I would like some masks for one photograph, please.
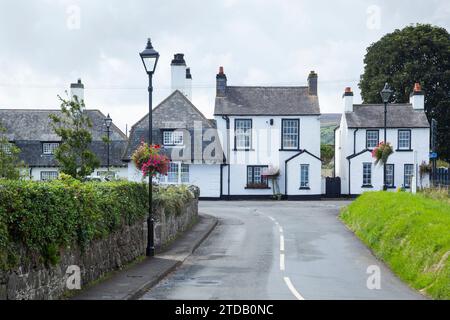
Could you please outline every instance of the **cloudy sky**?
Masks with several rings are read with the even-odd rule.
[[[144,49],[147,36],[152,38],[154,46],[162,56],[154,79],[156,104],[170,94],[170,62],[174,53],[184,52],[193,75],[193,102],[208,118],[212,116],[214,106],[215,76],[219,66],[224,66],[229,85],[305,85],[308,72],[314,69],[319,75],[319,96],[322,112],[340,112],[342,92],[345,86],[353,86],[359,103],[358,79],[363,70],[363,57],[367,46],[387,33],[412,23],[430,23],[450,29],[450,2],[446,0],[369,0],[312,1],[290,0],[179,0],[175,1],[121,0],[98,1],[74,0],[0,0],[0,108],[58,108],[56,96],[64,93],[70,83],[81,77],[86,87],[85,99],[89,108],[95,108],[111,115],[116,124],[124,130],[127,123],[129,127],[146,114],[147,104],[146,78],[138,53]]]

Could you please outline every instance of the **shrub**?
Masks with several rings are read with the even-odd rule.
[[[92,240],[104,237],[126,225],[131,225],[144,218],[148,211],[148,187],[144,184],[125,182],[110,182],[104,183],[88,182],[84,183],[69,177],[65,176],[60,180],[49,182],[17,181],[0,181],[0,269],[12,268],[15,260],[14,244],[20,243],[34,255],[40,258],[43,262],[55,264],[58,260],[59,250],[76,243],[82,248]]]
[[[153,197],[153,201],[155,206],[159,206],[165,208],[165,214],[168,215],[172,214],[179,215],[181,214],[185,203],[186,203],[198,196],[199,191],[193,187],[183,186],[185,185],[178,186],[171,185],[167,186],[157,186],[155,189],[155,193]]]

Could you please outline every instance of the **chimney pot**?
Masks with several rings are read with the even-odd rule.
[[[224,74],[224,68],[222,65],[219,69],[219,74],[222,75]]]
[[[414,92],[421,92],[422,90],[420,83],[415,83],[414,88]]]
[[[424,101],[425,95],[420,84],[421,83],[415,83],[413,90],[413,91],[410,96],[410,102],[412,105],[414,110],[424,110]]]
[[[351,87],[346,87],[343,95],[344,105],[344,112],[346,113],[353,112],[353,97],[354,95],[352,91]]]
[[[224,72],[224,68],[222,66],[219,68],[219,72],[216,77],[216,93],[217,97],[223,97],[226,95],[227,79],[227,78]]]

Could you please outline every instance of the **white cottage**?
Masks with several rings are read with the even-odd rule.
[[[221,194],[224,199],[244,199],[269,197],[276,193],[286,199],[303,199],[321,197],[321,182],[320,135],[320,110],[317,92],[317,74],[312,71],[308,78],[308,86],[288,87],[267,87],[229,86],[222,66],[217,76],[216,101],[214,114],[227,164],[222,165]],[[275,186],[266,175],[268,171],[279,171]]]
[[[343,98],[344,108],[340,125],[335,131],[335,175],[341,179],[341,194],[346,195],[358,195],[366,191],[383,190],[383,166],[374,164],[374,159],[371,153],[380,141],[384,141],[384,104],[353,104],[353,93],[351,88],[346,88]],[[415,180],[416,186],[427,186],[429,182],[428,176],[420,177],[419,167],[422,162],[429,163],[430,127],[424,109],[424,94],[419,84],[416,84],[408,104],[389,104],[387,108],[387,142],[393,146],[394,152],[389,158],[386,167],[386,185],[388,189],[393,190],[402,187],[410,189]]]

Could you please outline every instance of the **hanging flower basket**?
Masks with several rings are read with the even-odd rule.
[[[381,164],[380,165],[386,164],[388,159],[390,155],[394,152],[391,144],[389,143],[385,143],[382,141],[376,146],[372,152],[372,157],[375,158],[375,165]]]
[[[153,145],[149,146],[143,142],[141,144],[133,154],[132,159],[137,168],[142,172],[144,177],[150,176],[154,177],[158,174],[163,175],[167,175],[168,170],[170,162],[169,158],[166,156],[161,154],[161,146],[157,145]]]

